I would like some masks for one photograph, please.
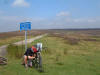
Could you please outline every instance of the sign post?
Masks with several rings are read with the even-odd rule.
[[[27,50],[27,31],[25,31],[25,50]]]
[[[24,30],[25,32],[25,50],[27,50],[27,31],[30,30],[31,30],[31,22],[22,22],[24,23],[20,23],[20,31]]]

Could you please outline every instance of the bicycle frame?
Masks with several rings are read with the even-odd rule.
[[[33,63],[34,67],[40,69],[38,68],[42,68],[42,61],[41,52],[37,52],[36,55],[35,59],[33,59]]]

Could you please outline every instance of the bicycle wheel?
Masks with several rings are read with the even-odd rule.
[[[42,68],[42,57],[43,56],[39,55],[39,68]]]

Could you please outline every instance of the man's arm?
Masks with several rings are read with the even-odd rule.
[[[34,59],[36,57],[32,56],[28,56],[28,59]]]

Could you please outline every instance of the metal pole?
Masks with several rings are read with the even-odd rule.
[[[25,52],[27,49],[27,31],[25,31]]]

